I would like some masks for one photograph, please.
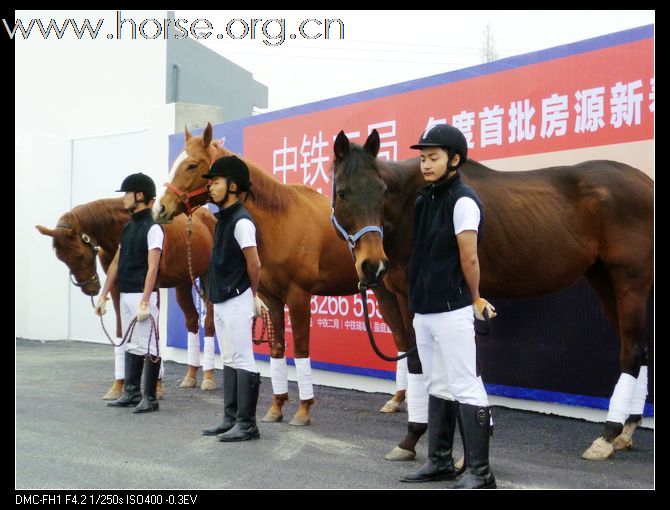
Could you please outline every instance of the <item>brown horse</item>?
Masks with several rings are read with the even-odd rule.
[[[645,315],[653,280],[653,182],[644,173],[625,164],[611,161],[590,161],[575,165],[519,172],[498,172],[469,159],[459,170],[463,180],[477,192],[483,204],[485,219],[484,235],[479,250],[481,273],[480,291],[485,298],[517,298],[539,296],[567,287],[583,275],[596,291],[607,316],[618,332],[621,340],[620,361],[621,378],[638,378],[641,366],[646,365]],[[376,158],[379,147],[379,135],[373,130],[364,147],[351,144],[342,131],[334,143],[335,216],[347,232],[355,232],[364,227],[383,225],[385,237],[365,235],[355,249],[356,257],[374,261],[390,260],[390,269],[383,279],[390,290],[408,294],[407,267],[411,249],[413,214],[417,188],[424,185],[419,157],[392,164]],[[606,421],[604,434],[584,454],[585,459],[600,460],[611,456],[620,434],[631,436],[642,415],[630,415],[625,424]],[[375,283],[375,277],[358,270],[359,279],[365,283]],[[620,401],[631,402],[632,395],[629,391]]]
[[[243,157],[251,173],[252,192],[243,198],[258,228],[258,247],[262,268],[259,291],[270,310],[277,341],[271,346],[271,358],[283,360],[285,348],[285,330],[284,305],[288,305],[293,333],[296,359],[309,358],[310,295],[350,295],[356,293],[358,281],[350,252],[339,240],[330,222],[330,199],[303,185],[286,185],[278,182],[253,162]],[[232,153],[212,142],[212,127],[209,123],[202,136],[193,136],[186,130],[186,141],[184,150],[176,159],[170,174],[171,181],[154,205],[154,218],[160,222],[166,222],[189,207],[204,204],[207,196],[202,188],[207,183],[201,176],[207,172],[213,160]],[[413,330],[403,319],[402,308],[406,308],[383,285],[374,289],[384,318],[392,331],[395,343],[400,351],[405,351],[414,344]],[[413,455],[416,443],[425,429],[425,424],[409,423],[407,437],[399,444],[403,450]],[[263,421],[281,421],[282,407],[288,397],[287,393],[273,394],[272,406]],[[300,425],[309,423],[309,410],[315,400],[311,399],[301,399],[300,406],[291,423]],[[380,270],[365,261],[359,261],[369,271],[374,272]],[[399,391],[393,399],[401,401],[405,393]]]
[[[130,220],[130,214],[124,210],[121,198],[98,200],[75,207],[61,217],[53,230],[40,225],[35,227],[44,235],[52,237],[56,256],[69,267],[74,284],[80,288],[85,295],[94,296],[100,292],[100,284],[96,269],[95,256],[99,254],[101,265],[106,273],[119,245],[123,226]],[[186,217],[182,215],[175,222],[164,229],[164,243],[159,272],[158,285],[162,288],[175,288],[178,303],[184,315],[186,327],[190,334],[198,335],[199,314],[193,302],[191,278],[188,271],[186,251]],[[196,276],[203,276],[208,268],[215,218],[208,210],[202,209],[193,216],[193,271]],[[119,309],[119,293],[114,285],[112,295],[116,316],[116,339],[123,337]],[[112,387],[104,399],[109,400],[122,395],[123,379],[119,379],[120,371]],[[208,308],[205,324],[205,335],[212,338],[212,351],[214,331],[212,313]],[[213,378],[213,369],[205,372],[204,389],[216,388]],[[189,366],[189,374],[194,377],[197,366]],[[196,356],[200,353],[198,343]]]

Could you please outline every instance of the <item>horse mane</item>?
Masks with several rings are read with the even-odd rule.
[[[92,226],[103,231],[111,230],[128,222],[130,216],[123,206],[122,198],[116,198],[112,199],[102,199],[76,206],[70,211],[61,216],[58,224],[79,224],[83,230],[91,229]]]
[[[298,196],[297,189],[292,185],[286,185],[278,181],[254,162],[244,157],[238,156],[246,163],[249,169],[252,184],[250,193],[246,195],[254,204],[260,208],[275,212],[285,212],[296,201]],[[213,152],[214,158],[219,158],[225,156],[237,155],[225,148],[217,144],[213,144],[214,146]]]

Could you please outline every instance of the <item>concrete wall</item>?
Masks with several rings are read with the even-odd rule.
[[[221,106],[223,113],[223,122],[251,116],[253,112],[253,107],[267,108],[268,87],[254,80],[251,73],[195,41],[190,39],[167,40],[166,93],[167,101]]]

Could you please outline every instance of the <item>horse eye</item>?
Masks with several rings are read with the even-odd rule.
[[[191,171],[195,170],[198,166],[198,164],[197,163],[193,163],[189,165],[187,169],[190,171]]]
[[[346,196],[344,191],[337,191],[337,195],[340,199],[344,200]]]

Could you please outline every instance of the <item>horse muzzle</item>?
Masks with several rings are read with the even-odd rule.
[[[374,260],[364,259],[361,264],[359,279],[359,287],[362,286],[370,288],[380,285],[389,268],[389,263],[388,259]]]

